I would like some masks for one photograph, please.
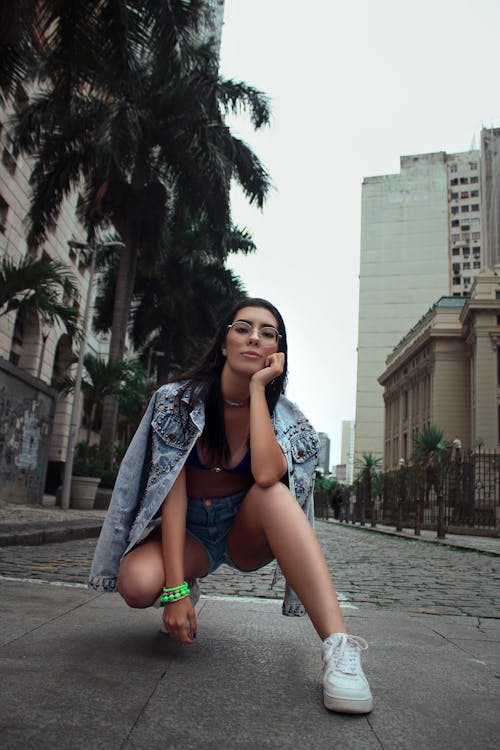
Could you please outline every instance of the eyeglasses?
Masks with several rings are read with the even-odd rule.
[[[279,342],[282,336],[275,327],[266,325],[258,328],[245,321],[237,321],[227,326],[228,333],[231,330],[236,337],[242,340],[248,338],[254,329],[255,329],[259,338],[264,345],[273,345]]]

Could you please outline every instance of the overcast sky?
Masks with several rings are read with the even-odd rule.
[[[439,151],[456,152],[479,146],[481,126],[500,126],[500,2],[496,0],[344,0],[226,0],[221,56],[221,74],[251,84],[270,95],[274,120],[267,130],[255,134],[244,117],[231,121],[232,130],[249,142],[270,171],[274,188],[262,213],[248,206],[237,191],[233,199],[233,219],[250,230],[258,247],[256,255],[236,258],[229,264],[242,277],[250,294],[269,298],[283,312],[289,335],[289,382],[287,395],[299,404],[318,431],[327,432],[332,440],[332,465],[340,459],[341,421],[355,418],[356,364],[361,184],[364,176],[399,172],[399,155]]]

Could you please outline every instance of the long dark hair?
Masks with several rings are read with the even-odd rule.
[[[229,459],[229,450],[225,434],[224,415],[224,405],[220,383],[221,375],[225,360],[222,350],[226,340],[228,327],[237,317],[237,312],[246,307],[261,307],[267,309],[276,319],[281,337],[278,343],[278,351],[283,352],[286,357],[282,374],[266,385],[266,399],[270,415],[272,415],[280,395],[285,392],[287,373],[287,340],[285,324],[278,309],[268,301],[260,298],[243,298],[228,312],[221,322],[210,347],[199,363],[183,375],[180,379],[188,381],[183,392],[189,390],[190,406],[199,400],[203,401],[205,408],[205,427],[201,438],[203,445],[215,460],[219,462]]]

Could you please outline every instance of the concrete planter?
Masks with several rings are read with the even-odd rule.
[[[113,491],[112,489],[98,487],[97,491],[94,506],[94,510],[106,510],[108,509]]]
[[[75,509],[88,510],[93,508],[96,496],[98,486],[102,480],[98,477],[72,476],[71,484],[70,507]]]

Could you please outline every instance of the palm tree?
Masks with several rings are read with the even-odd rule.
[[[52,322],[56,320],[62,324],[70,337],[74,337],[78,329],[78,313],[76,309],[65,304],[60,298],[73,296],[76,290],[71,271],[62,262],[42,258],[34,260],[24,259],[16,263],[5,256],[0,263],[0,316],[16,311],[30,318],[40,316],[43,321]]]
[[[365,525],[365,497],[370,507],[373,500],[373,486],[377,473],[377,469],[380,464],[382,459],[380,457],[376,458],[371,452],[364,452],[361,459],[356,459],[355,466],[358,470],[357,477],[360,489],[361,500],[360,515],[360,521],[361,525]]]
[[[414,445],[413,462],[422,467],[425,473],[428,496],[433,486],[436,493],[438,505],[438,525],[437,534],[439,538],[445,538],[444,499],[443,484],[441,475],[443,462],[449,454],[448,444],[444,439],[444,432],[434,424],[426,427],[416,436]],[[420,534],[422,516],[420,499],[417,498],[417,513],[415,531],[416,536]]]
[[[151,362],[153,353],[162,352],[158,362],[158,380],[163,383],[174,371],[185,370],[197,360],[214,334],[217,324],[226,310],[246,294],[239,278],[225,267],[223,262],[213,255],[213,236],[204,220],[186,216],[184,212],[172,228],[168,247],[164,247],[155,263],[147,263],[144,258],[139,260],[132,310],[130,334],[135,349],[142,354],[144,363]],[[108,331],[111,325],[112,301],[116,280],[116,256],[110,255],[108,266],[100,281],[100,289],[96,299],[97,314],[93,321],[97,331]],[[223,240],[228,252],[252,252],[255,246],[247,231],[232,226]]]
[[[123,394],[128,384],[132,384],[143,375],[142,367],[137,360],[122,360],[108,361],[88,353],[84,356],[84,374],[81,385],[84,401],[84,408],[87,418],[87,433],[82,457],[85,462],[88,456],[91,434],[95,424],[98,410],[105,397],[109,395],[119,395]],[[75,387],[75,378],[66,376],[54,385],[64,395],[73,392]]]
[[[182,204],[207,217],[215,237],[222,237],[230,220],[229,195],[232,178],[238,181],[250,201],[262,206],[269,187],[269,175],[250,148],[231,133],[225,122],[226,112],[247,110],[256,129],[270,122],[268,99],[253,87],[219,78],[217,62],[208,47],[193,43],[205,4],[200,0],[172,0],[168,3],[139,0],[94,0],[87,2],[48,0],[42,3],[48,11],[39,24],[44,42],[31,75],[43,83],[42,89],[17,111],[15,137],[20,148],[33,159],[30,242],[43,242],[48,226],[56,220],[64,197],[84,186],[82,216],[91,241],[97,227],[112,225],[125,245],[118,262],[109,359],[122,359],[138,259],[141,253],[152,255],[167,233],[168,219],[175,205]],[[100,449],[107,462],[111,460],[116,418],[116,400],[106,400]]]

